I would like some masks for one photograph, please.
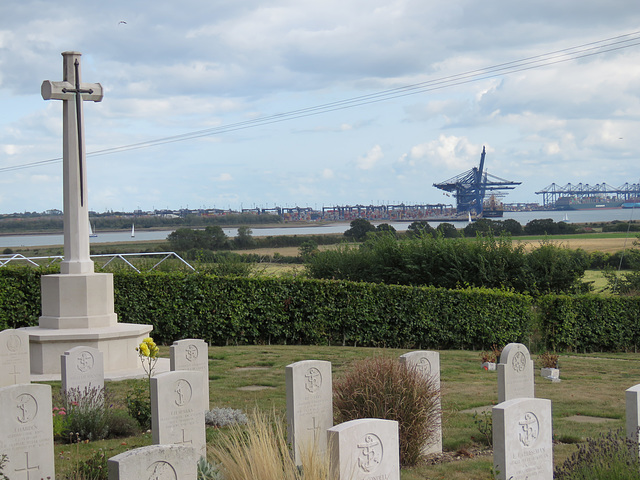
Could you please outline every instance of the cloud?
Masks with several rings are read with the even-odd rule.
[[[367,154],[358,158],[356,161],[356,165],[358,169],[363,170],[370,170],[376,166],[377,164],[384,156],[382,149],[379,145],[376,145],[372,148],[371,148]]]
[[[213,181],[220,182],[229,182],[233,180],[233,178],[231,174],[227,173],[221,173],[220,175],[214,178],[213,177]]]

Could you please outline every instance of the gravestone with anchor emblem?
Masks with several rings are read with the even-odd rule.
[[[205,341],[198,339],[182,339],[184,340],[174,341],[170,349],[170,371],[178,370],[197,371],[201,372],[203,376],[203,380],[202,384],[203,388],[202,394],[200,397],[203,401],[202,409],[205,411],[209,410],[209,374],[208,351],[208,345]]]
[[[553,458],[551,401],[547,399],[518,398],[500,403],[492,408],[494,460],[494,468],[498,480],[518,479],[527,480],[553,480]]]
[[[201,456],[206,456],[205,414],[202,408],[202,372],[181,370],[158,374],[151,378],[152,440],[154,444],[181,444],[194,447],[197,454]]]
[[[293,450],[294,459],[297,465],[301,465],[302,453],[307,449],[313,449],[318,455],[324,455],[326,451],[326,430],[333,425],[332,378],[331,363],[327,361],[311,360],[305,360],[288,365],[285,369],[288,438]]]
[[[153,445],[129,450],[108,459],[108,480],[197,480],[197,456],[193,448],[185,445]]]
[[[29,337],[27,333],[22,330],[7,329],[0,332],[0,387],[18,384],[30,383],[30,367],[29,344]]]
[[[66,392],[72,389],[78,390],[82,393],[86,389],[97,389],[102,390],[104,387],[104,376],[103,353],[94,348],[83,346],[79,346],[66,351],[61,357],[61,366],[62,390]]]
[[[510,343],[504,347],[500,355],[500,362],[497,366],[498,378],[498,401],[501,402],[517,398],[534,398],[534,371],[533,364],[528,349],[523,344],[517,343]]]

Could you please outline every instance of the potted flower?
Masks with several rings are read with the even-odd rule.
[[[542,365],[541,372],[541,376],[548,379],[553,380],[559,380],[558,355],[546,352],[538,357]]]

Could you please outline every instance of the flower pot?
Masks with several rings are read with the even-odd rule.
[[[496,363],[492,362],[485,362],[481,364],[482,368],[488,371],[495,371],[496,369]]]

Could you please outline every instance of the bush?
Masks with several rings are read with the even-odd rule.
[[[218,465],[225,480],[303,480],[326,480],[329,476],[329,461],[312,451],[302,452],[302,465],[299,469],[295,464],[288,445],[286,431],[282,418],[255,412],[251,417],[248,426],[243,426],[236,424],[230,427],[227,435],[219,436],[217,442],[208,444],[208,453]]]
[[[95,441],[107,438],[109,434],[109,427],[110,413],[105,405],[107,398],[104,388],[90,386],[82,388],[71,388],[66,391],[61,393],[62,397],[62,402],[66,411],[66,430],[70,433],[70,442],[77,442],[85,440]]]
[[[623,436],[621,429],[619,431],[601,435],[595,439],[588,439],[586,443],[579,446],[577,451],[554,471],[554,479],[561,480],[637,480],[640,475],[640,463],[637,452],[638,444]]]
[[[343,377],[334,383],[334,415],[337,423],[362,418],[378,418],[399,421],[400,455],[401,464],[406,466],[415,465],[421,459],[423,446],[432,443],[440,421],[440,410],[439,397],[440,393],[433,383],[422,376],[414,369],[409,368],[396,359],[387,357],[374,357],[355,362]]]
[[[205,412],[205,424],[210,426],[219,427],[223,427],[236,424],[244,424],[248,423],[248,418],[241,410],[229,408],[214,408]]]
[[[148,388],[148,383],[146,382],[138,382],[127,394],[126,399],[127,409],[130,416],[136,420],[141,429],[148,430],[151,428],[151,409],[150,396]]]

